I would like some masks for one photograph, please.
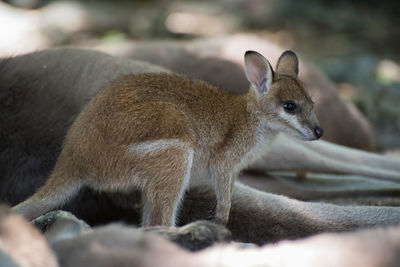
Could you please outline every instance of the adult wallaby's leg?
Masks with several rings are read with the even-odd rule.
[[[349,148],[322,141],[310,142],[305,142],[296,140],[280,134],[272,143],[267,153],[262,159],[252,166],[257,169],[261,169],[270,171],[277,170],[284,170],[295,171],[300,170],[329,173],[339,173],[360,175],[396,181],[400,181],[399,161],[380,155]]]
[[[351,162],[355,164],[362,164],[362,165],[385,170],[390,171],[396,171],[400,174],[400,160],[392,158],[376,153],[369,152],[361,150],[339,145],[321,140],[317,142],[308,142],[303,144],[310,149],[326,156],[332,159],[338,160],[342,162]]]
[[[323,232],[339,232],[380,225],[394,225],[400,222],[400,207],[348,206],[342,206],[323,203],[312,203],[300,201],[277,195],[263,192],[244,185],[236,180],[233,192],[231,210],[227,227],[231,230],[234,240],[261,244],[278,241],[284,239],[294,239],[308,236]],[[209,184],[191,185],[181,212],[182,223],[187,223],[194,220],[210,218],[215,205],[215,196],[213,186]]]

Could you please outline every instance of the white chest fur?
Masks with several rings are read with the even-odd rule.
[[[260,122],[256,129],[255,134],[255,139],[254,141],[241,157],[239,161],[234,165],[233,170],[232,168],[233,173],[237,173],[241,170],[247,167],[252,163],[260,158],[266,151],[268,146],[272,140],[275,135],[275,131],[271,130],[267,128],[267,121],[260,121]],[[235,154],[235,151],[231,152]]]

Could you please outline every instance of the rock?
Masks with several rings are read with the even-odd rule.
[[[167,227],[163,226],[149,227],[145,228],[144,231],[149,232],[156,233],[161,235],[172,241],[182,247],[191,251],[196,251],[201,250],[212,245],[216,243],[223,242],[229,242],[231,239],[231,234],[229,230],[223,226],[213,223],[209,221],[199,220],[181,227]]]
[[[44,233],[47,240],[51,245],[61,240],[72,238],[80,235],[90,230],[90,226],[83,221],[76,218],[72,213],[64,211],[59,210],[55,211],[49,212],[33,220],[32,223],[43,233]]]

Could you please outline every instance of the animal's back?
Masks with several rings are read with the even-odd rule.
[[[70,157],[75,159],[73,169],[84,169],[84,173],[105,177],[115,177],[115,170],[126,170],[127,166],[134,165],[129,148],[136,145],[154,142],[177,140],[188,145],[194,150],[201,149],[204,144],[211,146],[220,140],[214,136],[221,136],[220,132],[226,131],[224,125],[230,123],[226,118],[227,109],[234,109],[229,98],[235,97],[203,82],[193,80],[179,75],[167,74],[141,74],[125,76],[114,81],[104,88],[89,102],[70,129],[67,135],[62,155],[68,162]]]
[[[202,132],[209,130],[211,136],[213,132],[225,131],[227,126],[243,114],[243,105],[237,101],[240,97],[222,91],[201,81],[190,79],[180,75],[170,74],[142,74],[125,76],[114,81],[100,92],[88,105],[82,113],[80,125],[78,130],[82,132],[82,128],[89,129],[88,125],[95,123],[101,130],[103,135],[109,134],[108,138],[113,138],[113,142],[121,144],[127,144],[162,138],[178,138],[182,137],[189,138],[191,142],[195,143],[207,135]],[[118,127],[118,135],[114,127]],[[230,115],[237,112],[238,116]]]

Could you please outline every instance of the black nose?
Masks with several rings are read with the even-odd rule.
[[[314,128],[314,133],[317,138],[318,139],[322,137],[323,135],[323,129],[321,127],[317,126]]]

